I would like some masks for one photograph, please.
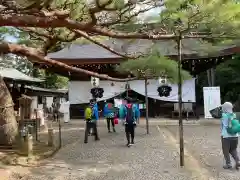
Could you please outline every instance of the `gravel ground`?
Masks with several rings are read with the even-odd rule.
[[[61,123],[62,141],[62,145],[63,147],[73,143],[80,139],[80,132],[83,132],[84,130],[84,124],[82,123]],[[59,134],[58,123],[54,122],[52,126],[54,130],[54,141],[56,146],[60,145],[59,144]],[[43,133],[40,133],[39,136],[39,140],[42,142],[47,142],[48,138],[48,136],[47,132]]]
[[[221,149],[220,134],[220,127],[216,125],[212,125],[210,126],[184,126],[184,133],[185,147],[195,158],[200,160],[200,161],[203,165],[212,175],[215,179],[228,180],[239,180],[240,178],[240,172],[239,172],[235,170],[224,170],[222,167],[224,161]],[[167,128],[177,139],[178,137],[178,126],[168,126]]]
[[[44,161],[39,167],[31,169],[31,174],[24,177],[20,180],[102,180],[147,180],[145,179],[154,180],[186,180],[193,179],[191,172],[179,167],[179,157],[177,152],[177,149],[167,143],[163,135],[159,132],[155,126],[151,127],[151,135],[145,135],[145,129],[141,127],[136,128],[136,144],[130,148],[125,147],[125,137],[123,127],[119,124],[117,128],[117,133],[108,134],[106,128],[102,126],[99,127],[100,136],[101,140],[97,142],[94,142],[92,137],[89,138],[89,144],[83,144],[83,131],[78,131],[74,136],[79,140],[71,144],[67,145],[62,149],[52,158]],[[64,137],[66,142],[67,137]]]

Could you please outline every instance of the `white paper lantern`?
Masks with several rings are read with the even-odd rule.
[[[165,77],[159,77],[158,82],[159,80],[159,85],[166,84],[167,84],[167,78]]]

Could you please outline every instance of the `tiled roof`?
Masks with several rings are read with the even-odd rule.
[[[161,55],[166,56],[173,56],[177,55],[177,46],[175,41],[165,40],[152,41],[150,40],[139,39],[137,40],[108,40],[102,43],[109,46],[116,51],[125,54],[146,53],[153,44],[155,48],[159,51]],[[80,45],[78,44],[73,44],[68,47],[66,47],[60,51],[48,54],[48,57],[55,59],[63,59],[61,60],[68,59],[84,60],[91,59],[108,59],[123,58],[120,56],[116,55],[101,47],[95,44]],[[200,56],[207,55],[214,52],[218,52],[228,48],[223,46],[220,47],[208,48],[212,46],[205,42],[195,39],[182,39],[182,55],[195,55]]]
[[[120,57],[110,52],[95,44],[80,45],[78,44],[73,44],[57,52],[51,53],[50,52],[47,56],[53,59],[82,59],[105,58],[118,58]]]
[[[44,88],[33,86],[25,86],[25,88],[31,90],[36,91],[47,92],[51,93],[64,94],[68,92],[68,90],[63,89],[59,90],[61,89],[50,89]]]

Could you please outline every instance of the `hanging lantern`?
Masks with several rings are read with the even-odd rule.
[[[97,88],[92,88],[90,92],[92,95],[92,96],[94,99],[98,98],[102,98],[103,96],[104,91],[103,88],[101,88],[95,87]]]
[[[171,87],[167,85],[161,85],[163,86],[158,87],[157,91],[158,91],[160,97],[164,97],[162,96],[167,97],[169,96],[171,91],[172,91],[172,87]]]
[[[167,78],[165,77],[159,77],[158,82],[159,80],[159,85],[166,84],[167,84]]]
[[[163,97],[167,97],[169,96],[171,91],[172,91],[172,86],[171,88],[168,84],[167,86],[167,81],[166,77],[160,77],[159,80],[159,85],[160,85],[157,90],[159,94],[160,98],[161,97],[165,96]]]

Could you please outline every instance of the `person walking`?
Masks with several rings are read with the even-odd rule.
[[[235,112],[234,114],[233,111],[233,107],[232,103],[228,102],[226,102],[221,106],[222,108],[221,129],[221,133],[222,149],[225,161],[225,163],[223,166],[224,169],[231,169],[232,167],[230,156],[230,154],[233,158],[235,162],[235,166],[237,170],[240,166],[240,163],[238,154],[237,150],[238,142],[238,138],[239,134],[237,133],[233,134],[229,134],[228,131],[229,126],[232,119],[236,118]]]
[[[96,121],[94,121],[95,123],[97,128],[97,122],[99,119],[99,112],[98,105],[96,99],[93,99],[89,102],[92,104],[92,108],[94,113],[93,119]],[[89,132],[89,136],[90,135],[94,136],[94,131],[92,127]]]
[[[134,145],[135,131],[137,116],[138,113],[137,110],[136,106],[134,106],[131,99],[127,99],[127,104],[120,107],[119,114],[120,118],[124,120],[125,130],[127,142],[127,146],[129,147],[133,145]]]
[[[84,143],[88,143],[88,137],[91,129],[93,129],[93,135],[95,136],[95,140],[97,141],[100,140],[98,134],[96,121],[97,121],[99,117],[98,113],[98,109],[95,108],[98,106],[94,105],[97,103],[95,101],[91,100],[89,105],[85,110],[85,122],[86,120],[85,134]]]
[[[109,101],[105,104],[104,109],[104,117],[106,118],[107,122],[107,124],[108,132],[111,133],[110,126],[111,123],[113,130],[113,132],[116,132],[115,127],[114,119],[115,115],[115,109],[113,103],[112,103]]]
[[[60,104],[56,96],[55,98],[54,96],[52,105],[53,113],[53,121],[58,121],[59,119],[59,114]]]

